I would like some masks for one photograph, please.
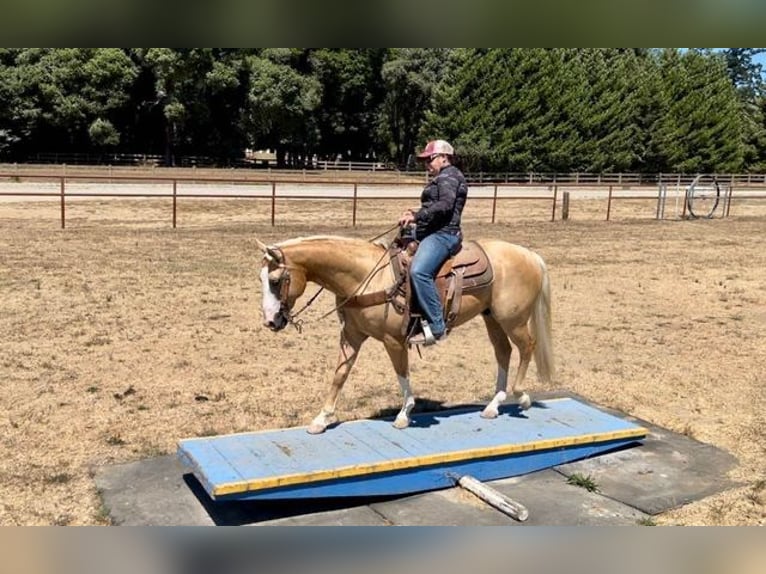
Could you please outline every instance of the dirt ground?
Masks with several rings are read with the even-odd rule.
[[[269,242],[300,236],[329,233],[371,238],[393,225],[403,206],[394,202],[361,202],[357,227],[351,227],[349,203],[278,201],[276,227],[270,225],[270,202],[259,200],[186,200],[179,204],[179,229],[171,229],[169,200],[71,200],[65,231],[58,228],[59,207],[54,201],[0,203],[0,400],[4,406],[0,420],[0,525],[75,525],[108,523],[92,478],[96,467],[175,452],[178,439],[307,424],[318,411],[335,363],[338,327],[334,316],[312,323],[333,306],[330,295],[322,294],[306,313],[308,322],[302,335],[290,328],[276,335],[261,326],[259,260],[253,237]],[[611,221],[604,222],[605,203],[580,199],[570,206],[571,220],[551,223],[548,202],[502,202],[492,226],[489,203],[469,203],[464,217],[467,237],[501,237],[537,250],[547,262],[552,276],[556,374],[554,387],[543,387],[530,371],[528,391],[564,389],[732,452],[740,461],[730,477],[742,486],[656,517],[659,524],[702,525],[766,525],[766,248],[766,201],[734,203],[729,219],[654,221],[654,201],[622,201],[612,206]],[[455,331],[445,345],[413,355],[413,387],[420,400],[447,405],[491,399],[496,369],[482,321],[476,320]],[[339,414],[342,420],[376,416],[400,408],[399,387],[381,344],[368,341],[342,395]]]

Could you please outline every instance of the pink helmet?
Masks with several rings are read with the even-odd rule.
[[[454,148],[447,141],[438,139],[429,141],[422,153],[418,154],[417,157],[422,159],[429,158],[433,155],[436,154],[454,155]]]

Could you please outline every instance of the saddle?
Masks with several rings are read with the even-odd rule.
[[[492,283],[494,277],[492,267],[486,254],[476,241],[465,241],[457,254],[447,259],[436,275],[435,285],[441,301],[447,330],[451,329],[459,313],[463,294],[483,288]],[[417,248],[417,242],[413,240],[407,243],[395,242],[388,248],[391,252],[390,262],[393,269],[395,280],[394,284],[386,290],[351,297],[344,305],[350,307],[365,307],[389,302],[395,311],[404,316],[403,325],[403,335],[412,335],[419,324],[420,311],[413,296],[409,275],[410,264]]]

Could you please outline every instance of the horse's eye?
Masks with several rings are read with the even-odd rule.
[[[274,286],[278,285],[281,279],[281,274],[279,274],[275,272],[268,274],[268,281],[270,285]]]

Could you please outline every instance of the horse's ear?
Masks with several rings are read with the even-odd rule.
[[[255,241],[258,248],[265,253],[268,251],[268,246],[257,238],[255,238]]]
[[[270,261],[275,261],[280,262],[280,257],[278,252],[261,241],[257,238],[255,238],[256,246],[264,253],[264,257]]]
[[[266,256],[279,264],[283,263],[283,255],[279,250],[274,248],[267,247],[265,252]]]

